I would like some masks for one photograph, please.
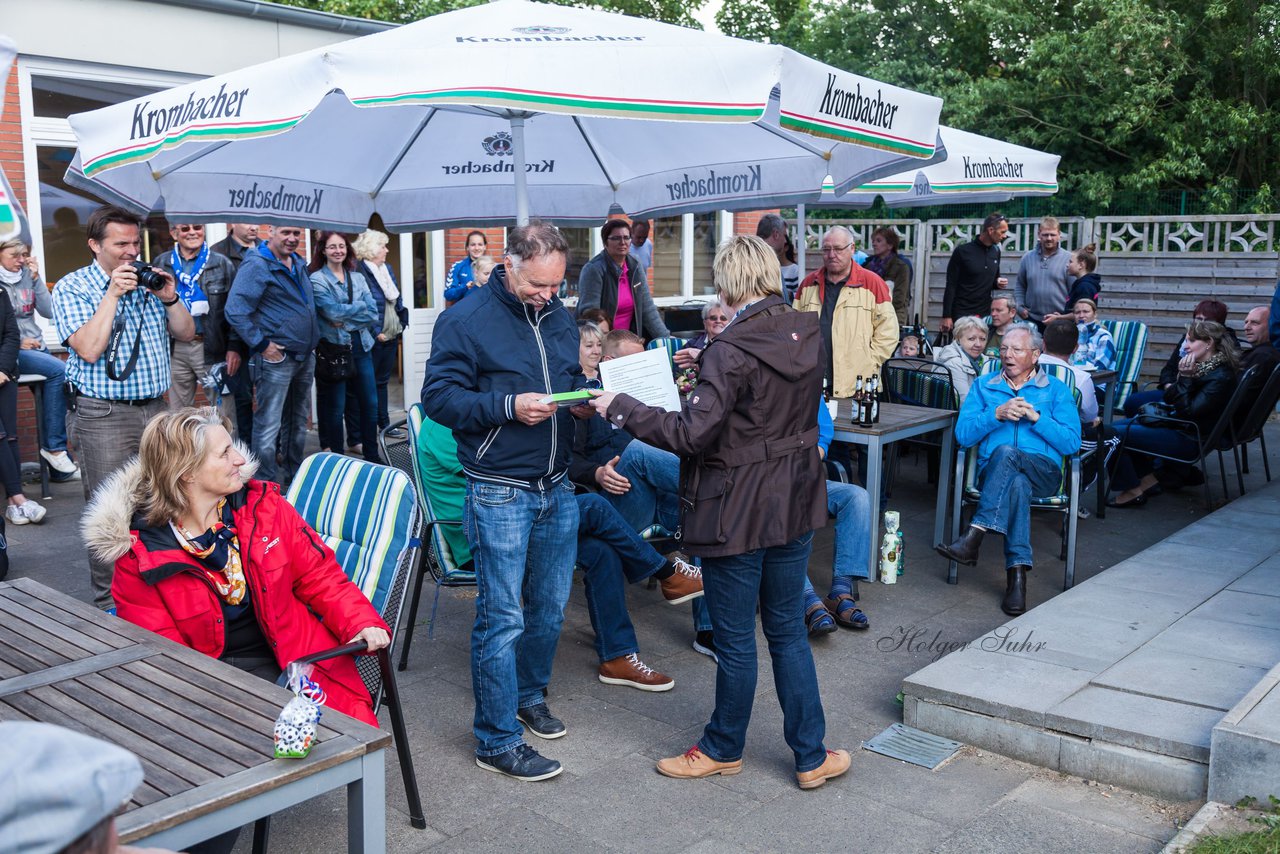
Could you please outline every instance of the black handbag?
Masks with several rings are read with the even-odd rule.
[[[356,376],[353,348],[350,344],[335,344],[322,337],[317,344],[316,354],[315,375],[318,380],[328,383],[342,383]],[[350,271],[346,278],[349,305],[353,300],[353,291]]]
[[[1162,419],[1176,417],[1175,410],[1171,404],[1161,401],[1152,401],[1141,405],[1134,421],[1141,426],[1151,427],[1180,428],[1183,425],[1172,425]]]

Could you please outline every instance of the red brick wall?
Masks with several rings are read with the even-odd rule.
[[[734,212],[733,230],[735,234],[748,235],[754,235],[759,221],[765,214],[772,213],[779,213],[778,209],[742,212]]]
[[[474,229],[466,228],[464,229],[450,229],[445,231],[445,270],[446,274],[452,265],[466,256],[466,237],[469,232],[476,230],[482,231],[485,235],[488,246],[488,254],[499,261],[504,243],[504,230],[500,228],[492,228]]]

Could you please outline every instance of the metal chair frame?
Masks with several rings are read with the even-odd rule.
[[[1249,473],[1248,454],[1248,445],[1256,440],[1260,443],[1260,449],[1267,483],[1271,481],[1268,453],[1265,440],[1265,426],[1280,401],[1280,365],[1277,365],[1267,378],[1252,405],[1242,419],[1232,427],[1232,441],[1239,448],[1240,460],[1244,473]],[[1241,478],[1241,493],[1244,494],[1244,486]]]

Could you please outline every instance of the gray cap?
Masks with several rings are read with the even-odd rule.
[[[117,746],[49,723],[5,722],[0,723],[0,854],[55,854],[118,810],[144,780],[140,762],[132,753]]]

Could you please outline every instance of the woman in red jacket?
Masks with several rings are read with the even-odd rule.
[[[388,628],[358,587],[345,576],[328,547],[280,493],[277,484],[249,479],[257,466],[233,442],[219,413],[211,408],[185,408],[154,417],[143,433],[138,456],[101,485],[85,513],[84,536],[93,554],[116,564],[112,591],[120,617],[246,671],[274,681],[292,660],[351,641],[364,640],[372,651],[390,644]],[[376,726],[370,697],[350,657],[317,663],[314,677],[327,693],[326,706]]]

